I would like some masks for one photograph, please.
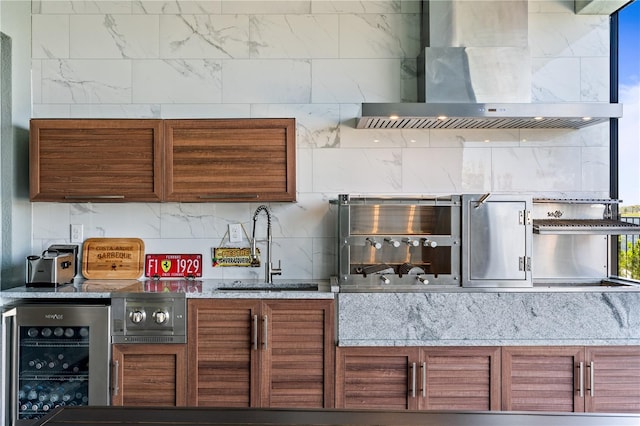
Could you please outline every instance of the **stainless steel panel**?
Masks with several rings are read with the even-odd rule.
[[[534,235],[533,242],[533,256],[534,261],[532,267],[533,279],[534,283],[552,282],[599,282],[608,277],[608,237],[601,235]]]
[[[463,246],[462,286],[470,287],[532,286],[530,267],[532,236],[530,218],[531,199],[526,197],[519,199],[513,196],[500,196],[492,195],[488,197],[484,195],[463,195]]]

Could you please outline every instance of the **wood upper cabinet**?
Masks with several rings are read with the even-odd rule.
[[[187,348],[185,344],[114,344],[112,348],[112,405],[121,406],[186,406],[186,361]]]
[[[35,201],[76,202],[134,202],[172,201],[179,202],[245,202],[296,201],[295,138],[295,118],[280,119],[210,119],[176,120],[141,119],[32,119],[30,126],[30,200]]]
[[[193,299],[188,302],[189,330],[188,405],[214,407],[276,407],[299,408],[329,408],[333,406],[333,314],[333,300],[288,300],[266,301],[245,299],[239,300],[217,299]]]
[[[295,118],[282,119],[266,119],[164,120],[165,146],[165,171],[164,200],[172,201],[296,201],[295,168]]]
[[[336,392],[336,406],[340,408],[382,408],[400,410],[500,410],[500,348],[492,347],[402,348],[357,347],[337,348],[336,369],[337,373]]]
[[[160,201],[162,194],[162,120],[132,119],[32,119],[30,125],[30,197],[31,201],[96,202],[151,201]]]
[[[640,346],[619,347],[503,347],[503,410],[557,411],[576,412],[640,412]]]

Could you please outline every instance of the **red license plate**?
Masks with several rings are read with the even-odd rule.
[[[202,277],[202,254],[147,254],[145,262],[145,277],[152,277],[163,278],[170,277]]]

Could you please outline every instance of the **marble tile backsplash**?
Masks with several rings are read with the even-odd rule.
[[[274,219],[274,261],[282,259],[283,279],[325,279],[334,272],[334,217],[328,201],[340,193],[433,194],[500,192],[526,192],[549,195],[608,196],[608,124],[577,131],[555,130],[410,130],[398,131],[354,129],[361,102],[416,102],[416,59],[420,51],[420,2],[401,0],[363,1],[180,1],[32,1],[32,6],[32,93],[33,117],[206,118],[253,117],[295,117],[297,122],[297,204],[271,203]],[[69,242],[69,224],[83,224],[85,237],[142,237],[148,253],[201,253],[209,259],[212,247],[220,245],[229,223],[242,223],[250,234],[253,212],[259,204],[187,203],[68,204],[33,203],[33,252],[38,252],[53,243]],[[606,17],[574,15],[569,0],[531,1],[528,10],[528,49],[531,53],[531,99],[536,102],[608,101],[608,22]],[[205,261],[204,278],[262,278],[263,268],[215,268]],[[258,237],[267,234],[259,221]]]

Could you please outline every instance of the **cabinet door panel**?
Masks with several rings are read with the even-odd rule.
[[[253,341],[257,331],[255,327],[259,309],[259,302],[250,300],[245,301],[215,300],[189,300],[189,369],[188,373],[190,385],[188,395],[189,405],[215,407],[250,407],[259,405],[259,397],[256,378],[254,372],[258,370],[257,341]]]
[[[500,348],[490,347],[452,347],[448,348],[433,348],[423,349],[421,365],[420,393],[421,409],[432,410],[472,410],[483,411],[500,409]]]
[[[32,201],[100,202],[129,201],[160,201],[162,193],[162,120],[144,119],[32,119],[30,126],[30,197]]]
[[[574,347],[504,347],[502,351],[502,406],[502,410],[531,411],[579,412],[584,411],[584,398],[580,393],[580,363],[584,361],[584,353],[582,348]]]
[[[640,412],[640,347],[586,347],[586,354],[587,366],[586,373],[586,410],[594,412],[629,412],[636,413]]]
[[[262,405],[266,407],[281,407],[316,408],[331,407],[333,403],[333,339],[331,331],[333,327],[333,305],[331,301],[312,301],[290,301],[266,302],[262,313],[268,320],[267,349],[263,354]]]
[[[295,201],[295,119],[220,119],[202,120],[165,120],[164,134],[166,138],[165,151],[166,166],[164,199],[168,201]]]
[[[112,396],[112,404],[123,406],[186,406],[186,345],[178,344],[151,345],[141,344],[119,344],[112,347],[112,354],[114,366],[112,389],[117,384],[118,389],[113,389]]]
[[[337,379],[336,388],[336,407],[354,409],[381,409],[400,410],[415,409],[417,405],[417,349],[407,348],[338,348],[336,360]]]

